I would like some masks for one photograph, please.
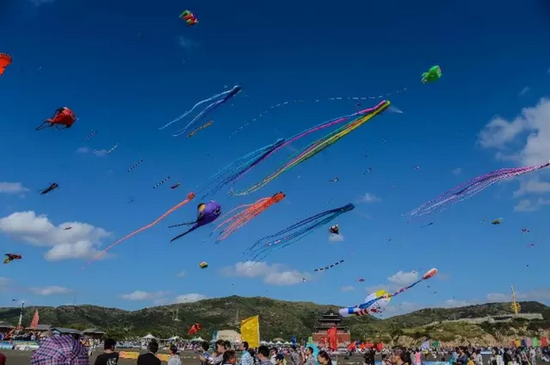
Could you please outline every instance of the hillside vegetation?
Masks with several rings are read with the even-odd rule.
[[[337,312],[338,307],[307,302],[289,302],[260,297],[249,298],[234,296],[223,298],[209,299],[192,303],[153,307],[132,311],[88,305],[51,307],[26,307],[23,323],[29,324],[36,308],[39,312],[41,324],[81,329],[90,328],[100,328],[116,338],[127,338],[152,333],[161,338],[166,338],[175,334],[185,335],[192,323],[200,323],[202,327],[200,334],[203,338],[210,338],[214,330],[227,329],[239,330],[240,320],[255,315],[260,315],[260,330],[262,339],[289,338],[292,334],[304,340],[314,331],[319,317],[330,310]],[[516,320],[508,323],[475,325],[467,323],[441,323],[442,321],[509,314],[510,303],[494,303],[455,308],[441,308],[425,309],[383,320],[369,316],[349,318],[345,318],[343,323],[350,329],[353,339],[381,340],[388,343],[395,342],[416,343],[427,338],[450,342],[468,339],[485,342],[506,341],[508,337],[521,336],[540,336],[550,329],[550,307],[537,302],[522,302],[521,306],[524,313],[541,313],[546,319],[535,321]],[[0,320],[16,325],[19,314],[19,308],[0,308]],[[179,321],[174,320],[177,308]]]

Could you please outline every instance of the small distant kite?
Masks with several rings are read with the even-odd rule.
[[[421,227],[422,229],[432,225],[435,223],[431,222]]]
[[[129,168],[128,168],[127,172],[130,172],[143,163],[144,161],[145,160],[141,159]]]
[[[2,262],[5,264],[7,264],[13,261],[14,260],[21,260],[22,258],[22,256],[21,255],[13,254],[7,253],[9,254],[5,254],[6,257],[4,261]]]
[[[207,203],[200,203],[197,208],[197,218],[194,222],[183,223],[175,225],[169,226],[168,228],[180,227],[181,226],[191,225],[192,227],[185,232],[173,238],[170,242],[172,242],[184,236],[200,227],[211,223],[217,219],[221,214],[221,205],[214,201],[211,201]]]
[[[419,170],[420,168],[420,166],[416,165],[412,167],[416,170]]]
[[[7,54],[3,53],[0,53],[0,77],[4,73],[8,65],[9,66],[11,64],[12,60],[11,56]]]
[[[187,137],[192,137],[193,135],[199,131],[208,127],[212,125],[213,123],[212,119],[211,121],[208,122],[195,129],[187,135],[189,136]]]
[[[314,272],[319,272],[328,270],[346,261],[342,259],[328,266],[314,269]]]
[[[201,329],[201,328],[200,324],[197,323],[192,325],[188,333],[188,335],[192,335],[200,331]]]
[[[490,223],[493,225],[499,225],[501,224],[503,219],[501,218],[499,218],[494,220]]]
[[[521,232],[522,230],[522,233],[529,233],[530,232],[529,229],[525,228],[522,228]]]
[[[200,263],[199,266],[201,269],[204,269],[208,267],[209,266],[208,263],[203,261],[203,262]]]
[[[85,137],[84,141],[87,142],[97,134],[97,131],[94,131],[92,132]]]
[[[363,278],[358,279],[359,282],[365,282],[365,279]]]
[[[188,10],[186,10],[180,14],[180,18],[184,20],[187,24],[188,26],[192,26],[198,23],[199,23],[198,19],[194,16],[195,15]]]
[[[171,178],[170,177],[169,175],[168,177],[167,177],[158,183],[152,188],[155,189],[156,189],[162,185]]]
[[[339,178],[337,177],[332,178],[334,179],[329,180],[329,182],[338,182],[339,180]]]
[[[181,186],[181,183],[179,182],[177,183],[176,184],[171,186],[171,189],[176,189]]]
[[[40,194],[43,195],[47,194],[59,188],[59,185],[56,183],[51,183],[47,188],[40,190]]]
[[[74,227],[70,226],[69,227],[65,227],[64,229],[65,231],[70,230]]]
[[[340,233],[339,225],[334,225],[329,228],[329,232],[330,234],[339,235]]]
[[[51,119],[47,119],[40,125],[35,129],[38,130],[55,126],[58,129],[66,129],[71,127],[76,120],[76,116],[74,112],[70,109],[66,107],[62,107],[57,109]]]
[[[442,75],[442,72],[440,67],[436,65],[436,66],[431,67],[428,71],[429,72],[423,72],[421,81],[423,84],[430,83],[434,82],[440,79]]]

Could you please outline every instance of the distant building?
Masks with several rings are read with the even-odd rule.
[[[312,334],[313,340],[315,343],[319,343],[323,338],[326,344],[327,340],[327,331],[331,328],[337,326],[338,346],[341,347],[345,347],[351,343],[351,337],[350,333],[348,329],[342,325],[342,318],[339,314],[329,311],[322,316],[322,317],[318,319],[318,323],[316,327],[316,332]]]

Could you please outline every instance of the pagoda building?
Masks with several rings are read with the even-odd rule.
[[[349,330],[341,324],[343,320],[340,315],[332,311],[328,311],[319,319],[316,328],[316,332],[312,334],[313,340],[316,344],[320,342],[327,342],[327,338],[328,336],[327,331],[335,326],[337,328],[338,344],[339,347],[345,347],[351,343],[351,338]]]

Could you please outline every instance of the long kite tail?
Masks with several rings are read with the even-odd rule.
[[[219,98],[222,97],[222,98],[231,93],[231,90],[230,90],[217,94],[209,98],[202,100],[195,104],[192,108],[170,122],[163,126],[158,129],[162,130],[166,128],[176,122],[184,118],[192,112],[199,106],[203,104]]]
[[[179,239],[193,231],[199,227],[199,225],[197,224],[195,225],[185,232],[175,237],[170,240],[170,243],[174,242],[174,241]]]
[[[187,198],[170,209],[154,221],[151,223],[125,236],[119,240],[109,246],[86,264],[83,269],[102,257],[110,250],[119,244],[127,239],[132,237],[137,234],[152,227],[183,206],[190,202],[196,195],[192,192],[188,194]]]

